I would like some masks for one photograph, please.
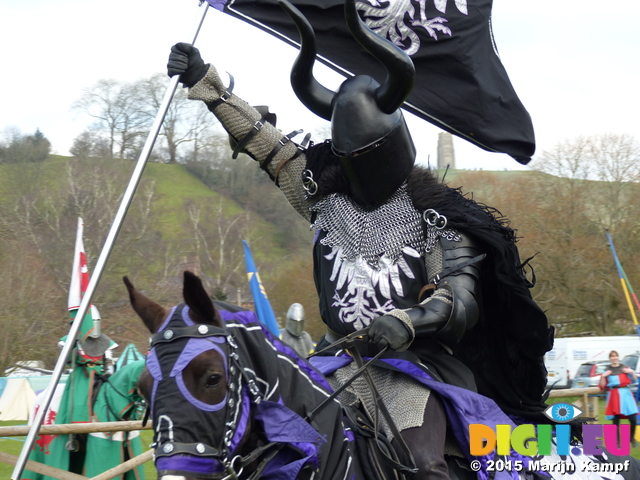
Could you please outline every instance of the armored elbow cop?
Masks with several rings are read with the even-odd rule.
[[[453,345],[459,341],[467,330],[474,326],[479,316],[479,309],[477,297],[479,293],[480,265],[484,256],[468,237],[460,235],[460,241],[440,239],[442,260],[439,268],[431,266],[437,273],[432,276],[431,287],[432,294],[416,306],[403,310],[395,310],[387,314],[399,318],[413,330],[415,338],[433,337],[448,345]],[[431,255],[439,256],[440,252],[432,251]]]

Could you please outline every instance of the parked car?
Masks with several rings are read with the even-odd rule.
[[[611,362],[608,360],[601,360],[599,361],[592,361],[586,362],[580,365],[572,381],[572,388],[581,388],[596,387],[598,386],[601,374],[604,373]]]
[[[634,370],[640,380],[640,351],[630,355],[626,355],[622,360],[621,363],[628,366]],[[631,390],[635,392],[638,388],[638,383],[636,383],[631,385]]]
[[[636,353],[630,355],[626,355],[622,360],[621,363],[630,367],[637,373],[639,372],[640,368],[639,359],[640,361],[640,352],[636,352]]]
[[[602,361],[592,361],[581,364],[573,380],[572,381],[571,388],[585,388],[598,386],[601,374],[605,372],[611,361]],[[630,367],[635,370],[640,379],[640,352],[634,353],[636,354],[627,355],[622,359],[621,363]],[[638,387],[638,383],[633,383],[630,387],[634,393]]]

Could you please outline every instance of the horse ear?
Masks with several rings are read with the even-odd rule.
[[[190,308],[190,315],[193,322],[214,325],[222,327],[223,323],[222,319],[205,289],[200,278],[190,271],[184,271],[183,295],[185,302]]]
[[[123,276],[123,281],[128,290],[131,304],[134,310],[140,317],[145,325],[152,334],[156,333],[164,320],[168,314],[168,310],[158,304],[147,297],[135,288],[135,287],[130,281],[127,276]]]

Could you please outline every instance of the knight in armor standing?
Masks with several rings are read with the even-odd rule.
[[[293,303],[289,308],[286,315],[286,321],[285,328],[281,334],[281,340],[290,347],[302,358],[307,358],[312,352],[314,348],[314,343],[310,335],[304,330],[305,324],[305,316],[304,307],[298,303]]]
[[[239,150],[249,154],[267,172],[297,212],[310,222],[316,233],[313,252],[315,280],[322,319],[328,330],[316,348],[316,352],[349,334],[368,327],[365,340],[355,345],[366,360],[388,346],[382,358],[369,371],[396,428],[382,421],[382,427],[394,447],[400,443],[394,432],[418,446],[410,452],[420,472],[411,478],[448,479],[449,468],[444,455],[446,438],[453,438],[468,451],[467,424],[510,421],[505,413],[532,423],[546,423],[542,398],[547,379],[542,357],[552,344],[552,333],[545,316],[532,299],[515,243],[516,236],[503,217],[439,182],[429,170],[415,165],[416,150],[400,108],[412,88],[415,72],[412,61],[401,49],[371,32],[358,17],[354,1],[347,1],[345,12],[351,34],[386,67],[388,76],[383,84],[364,74],[346,79],[335,93],[314,80],[315,37],[310,25],[294,7],[285,5],[303,37],[301,51],[290,76],[295,93],[306,107],[331,122],[331,139],[304,147],[292,142],[293,134],[283,135],[257,110],[233,94],[231,86],[224,85],[214,65],[205,64],[196,48],[187,44],[174,45],[169,59],[168,75],[179,75],[191,98],[203,101],[226,129]],[[338,347],[312,360],[336,389],[350,378],[358,365]],[[377,406],[363,377],[356,380],[340,396],[342,405],[362,406],[370,418],[378,417]],[[479,417],[446,422],[463,412],[478,411]],[[332,358],[330,370],[322,360]]]

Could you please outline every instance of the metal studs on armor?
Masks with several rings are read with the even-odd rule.
[[[171,453],[174,449],[174,445],[169,443],[170,444],[165,444],[162,448],[165,453]]]
[[[228,447],[231,445],[232,435],[233,437],[233,432],[232,430],[228,430],[225,432],[225,436],[224,441],[226,446]]]
[[[204,444],[200,443],[196,445],[196,451],[201,454],[205,452],[205,448]]]
[[[313,173],[310,169],[305,169],[302,173],[302,177],[303,187],[309,196],[313,196],[317,193],[318,189],[318,185],[313,178]]]
[[[259,387],[258,387],[253,379],[250,379],[248,383],[248,386],[250,391],[252,395],[257,396],[261,393],[260,392]]]
[[[163,335],[164,338],[168,340],[169,340],[174,336],[174,332],[171,330],[166,330]]]
[[[446,228],[447,224],[447,219],[444,215],[440,215],[438,212],[433,209],[428,209],[424,211],[423,216],[424,221],[429,225],[434,227],[437,229],[442,230]]]
[[[207,333],[208,333],[209,329],[208,326],[204,325],[199,325],[197,329],[199,333],[203,335]]]
[[[235,405],[235,400],[232,398],[231,397],[228,401],[229,408],[233,409]]]

